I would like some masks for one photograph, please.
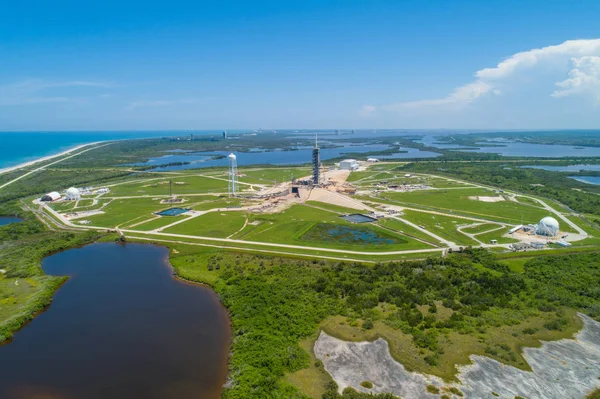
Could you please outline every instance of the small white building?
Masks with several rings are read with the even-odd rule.
[[[65,198],[68,200],[78,200],[81,198],[81,194],[79,189],[72,187],[68,189],[67,188]]]
[[[347,160],[342,160],[340,163],[340,169],[345,170],[355,170],[359,168],[359,165],[357,160],[353,159],[345,159]]]
[[[367,162],[371,163],[375,163],[380,161],[379,160],[378,158],[369,158],[368,157]]]

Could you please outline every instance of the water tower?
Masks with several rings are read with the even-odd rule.
[[[228,157],[228,172],[229,176],[228,183],[228,191],[229,197],[233,196],[235,197],[237,193],[237,159],[235,154],[230,153]]]

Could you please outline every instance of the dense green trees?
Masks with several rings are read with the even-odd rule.
[[[231,316],[234,338],[232,349],[230,384],[223,398],[303,398],[294,388],[283,381],[283,374],[308,367],[309,357],[298,345],[299,340],[316,333],[319,322],[332,315],[340,315],[363,320],[362,328],[369,328],[375,320],[381,321],[412,336],[414,344],[421,349],[428,364],[435,365],[440,354],[439,338],[450,331],[470,334],[483,332],[490,327],[516,324],[541,311],[556,312],[556,317],[543,328],[551,330],[564,328],[561,306],[574,307],[594,317],[599,317],[600,254],[570,255],[566,257],[541,257],[528,262],[522,274],[512,273],[490,253],[480,249],[469,250],[461,254],[455,254],[444,260],[434,258],[422,261],[393,262],[371,266],[359,264],[330,263],[236,255],[233,260],[222,257],[216,260],[222,264],[215,286]],[[485,349],[488,355],[507,362],[515,361],[516,354],[505,344],[491,344]],[[349,390],[341,396],[334,385],[327,387],[324,399],[334,399],[371,397]],[[439,301],[452,310],[451,316],[442,321],[435,318]],[[383,314],[380,309],[383,302],[389,311]],[[492,274],[477,265],[500,272]]]

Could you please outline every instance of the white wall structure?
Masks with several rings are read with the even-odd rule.
[[[235,197],[237,194],[237,159],[236,154],[230,153],[228,157],[228,164],[229,162],[228,169],[228,193],[230,197]]]
[[[340,163],[340,169],[345,170],[355,170],[359,168],[359,164],[358,164],[357,160],[353,159],[345,159],[347,160],[342,160]]]
[[[553,237],[559,234],[559,225],[558,221],[554,218],[549,216],[542,218],[536,226],[535,230],[536,234],[546,236]]]
[[[53,192],[51,192],[41,197],[41,201],[46,202],[50,202],[55,201],[61,198],[61,194],[55,191]]]
[[[67,188],[65,198],[68,200],[78,200],[81,198],[81,194],[79,190],[76,188],[72,187],[68,189]]]

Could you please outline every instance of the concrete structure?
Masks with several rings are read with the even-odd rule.
[[[539,235],[553,237],[559,234],[559,225],[558,221],[554,218],[549,216],[542,218],[535,228],[535,233]]]
[[[50,202],[55,201],[61,198],[61,194],[55,191],[42,196],[40,200],[43,202]]]
[[[347,160],[342,160],[340,163],[340,169],[345,170],[357,170],[359,167],[357,160],[353,159],[345,159]]]
[[[512,228],[508,231],[508,234],[512,234],[521,229],[525,226],[521,225],[517,225],[519,226],[516,226]]]
[[[235,197],[237,194],[237,159],[236,154],[230,153],[228,157],[228,164],[229,162],[228,171],[228,191],[229,197]]]
[[[374,163],[379,162],[379,159],[377,158],[369,158],[368,157],[367,162]]]
[[[315,185],[319,185],[320,183],[320,150],[318,146],[318,140],[316,135],[315,138],[315,146],[312,151],[312,155],[313,175],[312,173],[313,180],[313,184]]]
[[[67,188],[65,198],[68,200],[79,200],[81,196],[80,191],[76,188],[72,187],[68,189]]]
[[[546,243],[542,242],[531,242],[531,247],[535,249],[542,249],[546,247]]]

